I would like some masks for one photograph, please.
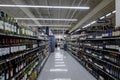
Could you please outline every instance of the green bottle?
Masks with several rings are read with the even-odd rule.
[[[19,28],[19,35],[22,36],[22,24]]]
[[[9,30],[8,23],[8,16],[5,12],[5,23],[4,21],[5,25],[5,33],[8,34],[9,34]]]
[[[9,15],[7,16],[8,28],[9,34],[11,34],[11,25],[10,20],[10,16]]]
[[[0,33],[3,33],[4,26],[3,25],[3,19],[1,18],[3,18],[2,15],[1,10],[0,12]]]
[[[11,31],[13,35],[14,33],[14,19],[15,18],[11,17]]]
[[[5,21],[5,13],[2,11],[0,11],[0,16],[1,26],[0,24],[1,28],[0,32],[1,30],[1,33],[3,33],[5,32],[4,19]]]

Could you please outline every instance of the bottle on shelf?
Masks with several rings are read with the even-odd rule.
[[[5,80],[5,73],[4,64],[0,64],[0,70],[1,68],[0,73],[0,80]]]
[[[3,11],[0,11],[0,32],[3,33],[4,33],[4,22],[5,18],[4,20],[5,16]]]

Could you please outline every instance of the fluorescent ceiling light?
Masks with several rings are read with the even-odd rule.
[[[109,13],[105,16],[107,17],[111,15],[113,13]]]
[[[94,21],[90,23],[91,25],[97,22],[98,21]]]
[[[99,19],[104,19],[106,17],[104,16],[103,16]]]
[[[111,13],[116,13],[116,10],[115,10]]]
[[[89,27],[91,25],[97,22],[98,21],[94,21],[82,27],[83,28]],[[107,17],[111,15],[112,15],[112,13],[117,13],[116,12],[116,10],[115,10],[111,13],[108,13],[106,16]],[[99,19],[104,19],[105,17],[105,16],[103,16]],[[80,30],[76,30],[76,32],[78,31]]]
[[[43,20],[41,21],[45,20],[56,21],[77,21],[77,19],[62,19],[50,18],[16,18],[14,19],[21,20]]]
[[[83,7],[81,6],[77,7],[65,6],[49,6],[37,5],[11,5],[1,4],[0,7],[10,7],[8,8],[13,7],[17,7],[30,8],[48,8],[61,9],[90,9],[90,7]]]
[[[70,27],[72,25],[26,25],[29,26],[37,26],[42,27],[46,26],[51,27]]]
[[[91,25],[92,24],[88,24],[83,27],[81,28],[85,28]]]
[[[77,32],[81,30],[82,29],[79,29],[74,32]]]
[[[98,21],[92,21],[92,22],[82,27],[83,28],[89,27],[91,25],[97,22]]]

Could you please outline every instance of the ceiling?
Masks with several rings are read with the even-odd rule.
[[[19,4],[26,5],[39,5],[56,6],[87,6],[91,8],[88,10],[82,10],[66,9],[54,9],[32,8],[8,8],[0,7],[0,9],[13,16],[16,18],[64,18],[68,19],[69,18],[78,19],[78,21],[70,22],[72,21],[67,22],[69,21],[45,21],[41,20],[41,21],[23,20],[18,21],[22,24],[33,24],[50,25],[71,25],[71,27],[56,26],[52,27],[52,26],[50,27],[54,35],[55,34],[61,34],[65,32],[67,30],[71,30],[76,25],[86,16],[93,10],[94,10],[97,5],[103,1],[107,1],[105,0],[0,0],[0,4],[17,4],[21,5]],[[103,12],[99,12],[93,17],[92,18],[92,19],[104,14],[114,9],[115,7],[114,8],[114,3],[112,3],[108,5],[107,4],[106,8],[103,8]],[[89,19],[83,24],[85,24],[90,21]]]

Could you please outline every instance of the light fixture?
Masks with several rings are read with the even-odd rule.
[[[104,16],[103,16],[99,19],[104,19],[106,17]]]
[[[29,26],[35,26],[42,27],[46,26],[51,27],[61,27],[59,26],[64,27],[70,27],[72,25],[26,25]]]
[[[116,13],[116,10],[115,10],[111,13]]]
[[[90,7],[83,7],[81,6],[77,7],[65,6],[50,6],[38,5],[13,5],[1,4],[0,7],[10,7],[8,8],[13,7],[11,8],[16,7],[29,8],[48,8],[61,9],[90,9]]]
[[[77,32],[81,30],[82,29],[79,29],[74,32]]]
[[[14,19],[21,20],[42,20],[43,22],[43,20],[56,21],[77,21],[77,19],[62,19],[50,18],[16,18]]]
[[[90,24],[92,25],[93,24],[97,22],[98,21],[92,21]]]
[[[108,13],[107,15],[106,13],[106,17],[110,16],[112,13]]]
[[[97,22],[98,21],[92,21],[92,22],[82,27],[82,28],[86,28],[93,24]],[[107,15],[106,16],[107,17],[111,15],[112,15],[112,13],[117,13],[116,12],[116,10],[112,11],[113,12],[111,13],[105,14]],[[105,16],[104,16],[101,17],[98,19],[104,19],[105,17]],[[79,31],[80,30],[76,30],[75,32]]]
[[[86,28],[92,24],[90,23],[86,25],[81,28]]]

